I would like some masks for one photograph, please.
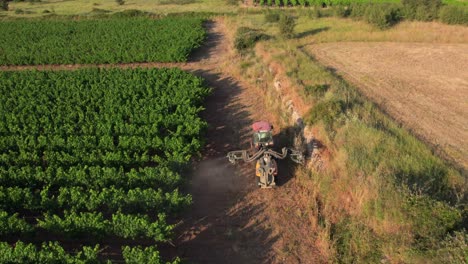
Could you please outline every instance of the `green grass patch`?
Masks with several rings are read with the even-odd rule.
[[[337,251],[336,260],[337,263],[376,263],[380,262],[383,256],[383,253],[381,249],[382,243],[376,234],[364,224],[354,221],[348,217],[333,225],[331,232],[331,236],[336,242],[335,246]]]

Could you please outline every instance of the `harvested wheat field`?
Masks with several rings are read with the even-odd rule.
[[[464,168],[468,168],[468,44],[435,44],[413,43],[345,43],[341,42],[306,46],[306,51],[328,66],[334,69],[346,79],[358,86],[360,90],[406,127],[443,152],[450,159],[454,160]]]

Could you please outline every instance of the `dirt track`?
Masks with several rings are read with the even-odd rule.
[[[281,176],[278,180],[281,187],[277,189],[260,190],[255,185],[254,164],[230,165],[225,156],[228,151],[247,148],[251,132],[250,126],[253,121],[267,119],[274,123],[275,117],[266,110],[262,99],[257,90],[244,80],[233,78],[237,65],[233,63],[232,42],[222,20],[209,25],[209,37],[205,47],[199,50],[188,63],[180,67],[203,77],[214,90],[212,95],[207,100],[204,118],[208,121],[207,144],[202,154],[202,160],[196,163],[192,177],[189,191],[193,196],[194,204],[184,218],[184,223],[176,230],[180,235],[175,242],[176,248],[171,249],[180,257],[194,263],[319,263],[321,260],[315,246],[310,244],[313,236],[303,232],[303,226],[298,226],[296,231],[288,228],[287,210],[297,208],[288,199],[292,183],[292,174],[284,164],[280,163]],[[285,254],[284,249],[296,243],[301,244],[291,251]],[[277,137],[285,131],[275,131]]]
[[[336,70],[359,87],[365,94],[387,111],[394,118],[402,122],[405,126],[443,152],[467,170],[468,167],[468,44],[434,44],[412,43],[327,43],[329,44],[309,45],[305,49],[326,65]]]

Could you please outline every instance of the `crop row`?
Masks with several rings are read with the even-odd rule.
[[[0,167],[0,185],[4,187],[18,187],[41,188],[46,185],[63,187],[78,186],[96,190],[108,187],[122,188],[126,190],[136,188],[153,188],[156,186],[165,190],[170,190],[175,189],[178,184],[182,179],[179,173],[165,166],[150,167],[132,168],[127,171],[124,170],[123,166],[115,167],[89,166],[85,165],[71,166],[67,168],[59,167],[48,167],[44,169],[42,166],[17,166],[13,165],[8,167]]]
[[[131,18],[92,20],[68,20],[6,21],[0,22],[0,31],[3,35],[0,39],[0,65],[29,65],[52,64],[101,63],[150,62],[179,62],[186,61],[190,52],[200,46],[205,37],[205,32],[200,18],[166,18],[157,20],[146,18]]]
[[[176,190],[169,192],[165,192],[161,189],[152,189],[154,188],[142,189],[138,188],[127,190],[112,187],[99,190],[87,190],[82,187],[59,187],[58,189],[50,186],[47,186],[42,189],[38,189],[14,187],[0,187],[0,198],[3,202],[0,206],[0,210],[4,210],[12,212],[20,212],[29,211],[30,213],[37,212],[59,212],[64,210],[81,211],[95,211],[108,212],[122,211],[132,213],[143,213],[172,212],[190,204],[191,200],[190,196],[185,196],[181,194]]]
[[[4,242],[0,242],[0,262],[3,263],[56,263],[71,264],[94,263],[101,263],[101,259],[99,257],[99,252],[102,250],[99,245],[93,247],[85,246],[73,254],[68,253],[58,242],[45,242],[38,248],[32,244],[27,244],[20,241],[14,245],[14,247]],[[143,249],[139,246],[131,247],[125,245],[122,249],[122,255],[124,260],[128,263],[161,263],[159,253],[154,245]],[[179,263],[176,259],[172,264]]]

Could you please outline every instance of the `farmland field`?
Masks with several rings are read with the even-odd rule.
[[[125,260],[138,262],[150,259],[156,260],[160,257],[154,246],[136,247],[142,241],[164,242],[171,238],[173,226],[166,221],[167,217],[172,217],[191,202],[191,197],[177,191],[183,180],[180,174],[191,157],[202,146],[200,135],[207,123],[197,116],[202,109],[200,105],[210,90],[202,85],[202,80],[178,69],[164,69],[106,70],[92,69],[73,71],[44,72],[34,71],[0,73],[0,146],[0,236],[8,242],[16,242],[14,249],[5,243],[0,243],[0,263],[18,260],[30,263],[55,260],[60,262],[75,258],[80,260],[95,261],[103,247],[109,247],[102,241],[119,238],[122,248],[112,249],[122,253]],[[83,252],[69,255],[63,248],[69,248],[71,243]],[[40,242],[45,239],[41,249],[27,244],[31,241]],[[15,240],[23,240],[26,244]]]
[[[467,26],[442,24],[459,20],[460,8],[443,8],[428,23],[399,15],[424,14],[421,9],[404,9],[402,4],[369,5],[361,18],[356,9],[335,5],[349,0],[260,0],[256,1],[204,0],[97,0],[0,1],[0,58],[0,161],[0,263],[189,263],[466,263],[467,240],[466,171],[439,158],[451,150],[462,161],[466,140],[466,73]],[[252,123],[263,119],[274,125],[275,150],[285,147],[301,150],[306,158],[301,166],[278,161],[277,188],[259,190],[255,180],[255,163],[229,164],[226,152],[251,148]],[[383,30],[367,18],[390,11],[398,5],[398,24]],[[433,149],[420,140],[428,126],[437,128],[426,141],[436,138]],[[281,33],[287,20],[296,24],[288,38]],[[338,57],[326,60],[328,46],[337,48]],[[445,4],[464,5],[465,0],[443,0]],[[396,103],[401,117],[389,111]],[[410,113],[411,126],[404,122],[404,114]],[[340,66],[351,64],[349,72]],[[401,2],[396,0],[384,0],[375,2]]]
[[[378,103],[396,119],[441,150],[464,167],[468,168],[468,126],[468,104],[466,98],[468,98],[468,75],[466,71],[468,56],[468,45],[463,44],[382,43],[331,43],[307,46],[308,51],[329,66],[333,67],[360,87],[364,93]]]
[[[0,23],[0,30],[2,34],[0,41],[0,65],[22,65],[96,63],[160,62],[181,62],[186,61],[190,52],[201,44],[205,37],[205,31],[202,25],[202,20],[197,18],[168,18],[156,20],[145,18],[119,19],[85,20],[78,21],[68,20],[52,21],[48,20],[34,21],[5,21]]]

